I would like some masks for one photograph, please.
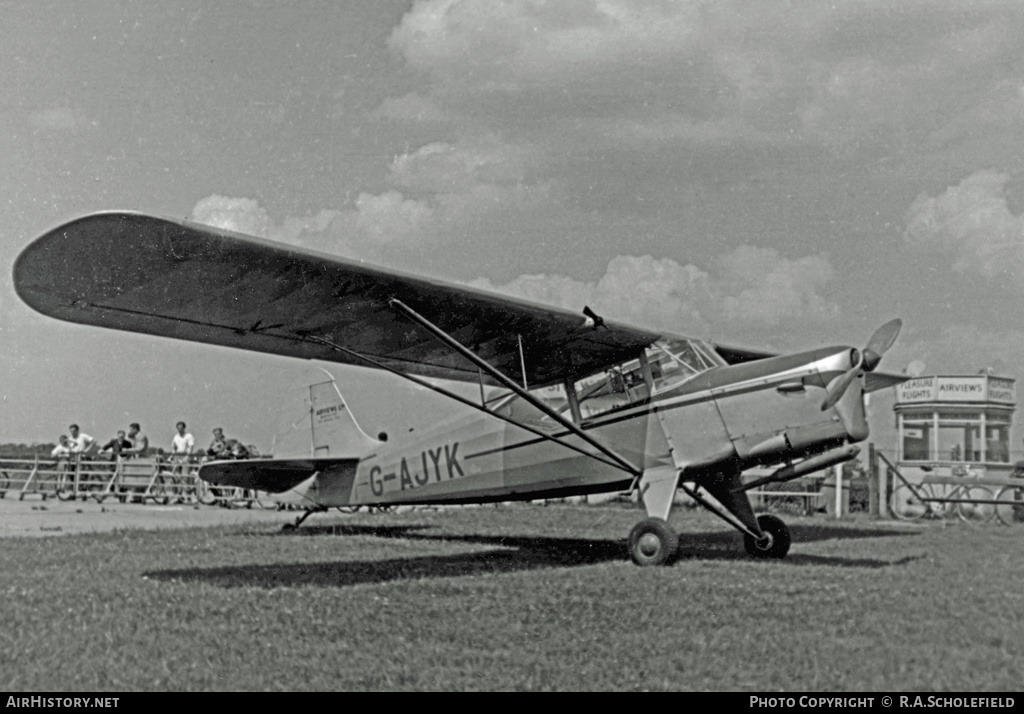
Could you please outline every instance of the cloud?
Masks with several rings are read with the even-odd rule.
[[[651,256],[618,256],[610,261],[604,274],[595,282],[586,282],[559,275],[525,275],[503,285],[496,285],[486,279],[477,279],[470,284],[475,287],[574,310],[581,310],[586,304],[606,318],[634,325],[698,335],[714,330],[718,334],[737,334],[744,331],[769,329],[785,322],[821,323],[839,315],[839,308],[817,292],[833,277],[834,271],[826,259],[816,256],[790,260],[769,249],[742,246],[721,259],[711,273],[692,265],[682,265],[669,258],[656,259]]]
[[[387,191],[377,195],[362,192],[349,208],[324,210],[305,217],[287,217],[277,224],[256,199],[213,195],[200,199],[194,206],[191,217],[195,222],[241,233],[316,249],[354,259],[379,261],[386,250],[392,247],[405,248],[415,244],[430,232],[433,209],[422,202],[406,198],[399,191]]]
[[[402,96],[385,98],[377,109],[373,112],[373,116],[394,120],[418,122],[440,122],[446,119],[445,113],[433,100],[418,93],[413,92]]]
[[[389,181],[396,186],[436,194],[471,193],[475,188],[485,185],[516,185],[523,181],[531,152],[529,148],[502,141],[493,136],[483,136],[457,144],[438,142],[429,143],[414,151],[396,157],[390,168]]]
[[[610,261],[603,276],[593,284],[558,275],[525,275],[499,287],[486,279],[477,279],[470,284],[474,287],[515,296],[543,304],[578,310],[588,305],[605,318],[636,325],[699,331],[705,331],[707,325],[697,304],[707,302],[707,275],[692,265],[683,266],[668,258],[658,260],[649,256],[618,256]]]
[[[378,195],[361,193],[355,203],[355,210],[342,215],[345,219],[354,223],[359,235],[378,245],[394,243],[404,243],[417,238],[422,235],[433,214],[433,210],[423,202],[404,197],[400,192],[392,190]]]
[[[809,256],[794,260],[783,258],[775,250],[750,246],[742,246],[720,259],[720,276],[718,285],[723,317],[732,324],[745,326],[776,325],[787,319],[826,321],[838,316],[838,307],[818,293],[834,278],[835,273],[827,259],[819,256]]]
[[[267,238],[274,228],[272,220],[255,199],[230,197],[215,194],[199,200],[193,208],[191,216],[193,221],[225,230]]]
[[[970,99],[989,85],[1017,76],[1012,67],[1024,14],[1002,3],[966,10],[954,4],[895,4],[888,0],[847,3],[766,3],[639,0],[565,0],[558,2],[479,0],[422,0],[414,5],[392,32],[388,44],[409,66],[430,76],[433,85],[414,97],[389,100],[387,113],[397,116],[441,115],[470,125],[484,117],[549,135],[563,120],[582,141],[635,141],[640,136],[653,146],[730,139],[771,144],[801,142],[833,148],[861,142],[904,141],[907,127],[937,128],[975,107]],[[599,120],[585,138],[579,135],[593,119]]]
[[[953,267],[960,272],[976,272],[989,277],[1018,275],[1024,267],[1024,216],[1013,214],[1008,205],[1004,189],[1011,176],[994,170],[983,170],[972,175],[935,197],[922,194],[913,202],[906,214],[905,240],[912,247],[949,254],[954,258]]]
[[[53,108],[32,112],[29,116],[29,123],[36,128],[53,131],[73,131],[83,124],[84,120],[75,110],[65,107],[60,108]]]
[[[1024,376],[1024,332],[1009,325],[997,330],[989,330],[970,325],[945,326],[939,331],[925,335],[903,334],[886,357],[884,369],[898,372],[913,360],[925,363],[925,374],[974,374],[987,367],[993,368],[996,373],[1017,378]]]

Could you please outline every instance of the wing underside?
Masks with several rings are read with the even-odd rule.
[[[582,315],[451,284],[405,275],[332,256],[205,226],[133,213],[109,212],[85,216],[50,231],[29,245],[15,262],[14,283],[20,298],[39,312],[65,321],[302,358],[368,366],[357,354],[405,373],[462,381],[480,380],[479,369],[391,308],[392,299],[408,305],[504,373],[539,387],[582,376],[635,357],[660,335],[611,323],[596,328],[586,326]]]

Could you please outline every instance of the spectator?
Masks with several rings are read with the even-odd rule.
[[[213,436],[213,440],[207,450],[207,455],[217,458],[228,458],[229,448],[221,427],[212,429]]]
[[[58,443],[51,452],[51,457],[59,459],[66,459],[70,457],[73,452],[71,446],[68,436],[61,434]]]
[[[222,428],[218,428],[213,429],[214,438],[210,446],[207,450],[207,454],[217,459],[241,459],[248,458],[249,454],[247,449],[238,440],[225,438]]]
[[[70,436],[69,441],[72,453],[77,454],[83,454],[90,450],[96,443],[93,437],[81,432],[77,424],[72,424],[69,426]]]
[[[124,430],[119,430],[116,437],[110,440],[99,449],[100,453],[111,452],[112,459],[116,459],[122,453],[132,448],[132,442],[126,438],[126,434]]]
[[[129,457],[144,457],[148,449],[148,437],[142,433],[139,423],[130,423],[127,438],[131,443],[131,447],[125,451],[125,455]]]
[[[236,459],[246,459],[250,457],[250,454],[248,448],[238,441],[233,439],[227,439],[226,442],[228,445],[230,457]]]
[[[188,456],[192,454],[195,448],[195,440],[192,434],[186,432],[186,423],[180,420],[176,425],[177,433],[172,439],[172,454]]]

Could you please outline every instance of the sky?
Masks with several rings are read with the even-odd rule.
[[[8,271],[0,289],[0,442],[52,442],[72,421],[103,441],[131,421],[141,422],[153,445],[167,447],[181,418],[204,444],[214,426],[266,450],[284,443],[304,414],[304,390],[325,365],[67,324],[35,314],[14,294],[9,271],[23,246],[59,223],[98,210],[127,209],[197,221],[420,274],[580,310],[588,304],[605,318],[740,346],[786,352],[833,344],[862,346],[876,327],[898,315],[905,328],[881,367],[898,373],[914,362],[928,374],[973,374],[984,368],[1024,378],[1024,6],[1020,2],[877,0],[763,2],[626,0],[209,1],[0,0],[0,262]],[[456,408],[369,370],[328,366],[367,432],[414,429]],[[875,401],[872,420],[889,424],[883,398]]]

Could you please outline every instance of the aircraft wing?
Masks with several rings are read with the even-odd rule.
[[[403,372],[448,380],[478,381],[479,369],[390,307],[389,300],[397,298],[516,381],[522,380],[520,340],[527,382],[531,388],[589,375],[607,366],[637,357],[660,334],[609,323],[597,328],[585,326],[583,315],[451,284],[411,276],[328,255],[201,225],[129,212],[104,212],[78,218],[41,236],[24,249],[14,266],[14,286],[20,297],[36,311],[65,321],[302,358],[367,366],[362,360],[331,348],[330,342]]]

